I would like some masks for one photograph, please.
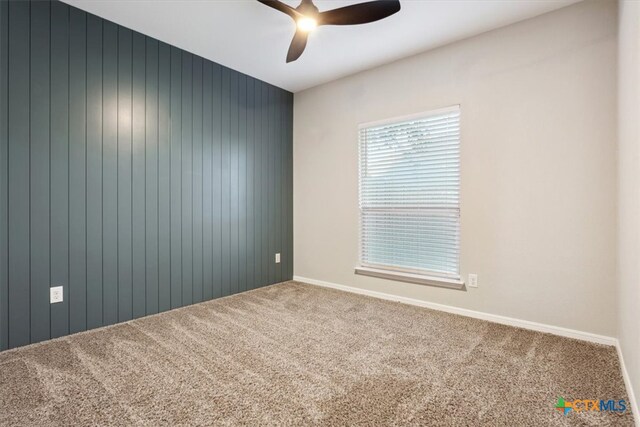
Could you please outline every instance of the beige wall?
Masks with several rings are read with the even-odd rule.
[[[294,275],[610,336],[616,335],[616,115],[617,5],[613,1],[581,3],[504,28],[298,93],[294,103]],[[357,130],[359,123],[415,113],[460,103],[462,112],[461,185],[461,271],[464,277],[469,273],[479,273],[479,289],[459,291],[353,275],[358,253]]]
[[[635,392],[640,394],[640,1],[620,1],[619,54],[619,223],[619,292],[618,333],[621,348],[627,369]]]

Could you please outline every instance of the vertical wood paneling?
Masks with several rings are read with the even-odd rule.
[[[193,196],[192,211],[193,225],[192,232],[193,238],[192,242],[193,270],[193,302],[201,302],[203,299],[203,226],[202,222],[203,214],[203,199],[202,195],[203,187],[203,68],[202,59],[194,56],[192,72],[193,77],[192,86],[192,134],[193,140],[192,147],[192,192]]]
[[[277,187],[275,173],[276,162],[277,154],[275,150],[278,126],[276,111],[277,100],[275,87],[269,85],[269,138],[268,193],[269,206],[268,217],[269,230],[276,230],[277,197],[276,192]],[[268,233],[269,247],[269,254],[271,258],[268,263],[269,265],[269,284],[276,283],[277,279],[277,265],[274,261],[274,255],[277,251],[277,238],[276,233]]]
[[[280,106],[281,118],[281,140],[279,143],[280,147],[281,195],[281,227],[280,231],[282,240],[281,244],[282,258],[283,262],[281,268],[281,281],[284,281],[288,275],[288,260],[289,252],[288,248],[287,225],[288,221],[287,210],[287,175],[285,169],[287,164],[286,149],[286,140],[288,136],[287,129],[287,118],[288,114],[286,106],[288,101],[287,93],[281,93],[281,102]]]
[[[182,306],[182,200],[181,196],[182,164],[182,152],[181,147],[182,129],[182,51],[171,46],[170,95],[170,203],[170,248],[171,254],[170,258],[171,272],[171,308]]]
[[[293,138],[294,114],[293,116],[294,95],[291,93],[286,93],[287,101],[286,105],[287,115],[287,136],[284,142],[285,146],[287,160],[284,167],[284,171],[287,177],[287,184],[286,195],[287,199],[286,212],[287,217],[286,232],[288,236],[286,250],[288,254],[288,268],[286,276],[282,280],[292,280],[294,271],[294,253],[293,249],[294,245],[293,226]]]
[[[182,305],[192,304],[193,298],[193,260],[192,256],[193,250],[192,244],[193,238],[193,200],[192,165],[193,161],[192,152],[192,128],[193,124],[192,107],[192,65],[193,55],[184,51],[182,55],[182,128],[181,138],[182,146],[182,195],[181,199],[182,215],[181,223],[182,231]]]
[[[132,46],[132,190],[132,317],[137,318],[143,316],[147,313],[146,302],[146,170],[146,85],[146,41],[144,36],[134,32]]]
[[[29,53],[30,31],[30,3],[13,1],[9,5],[9,89],[8,100],[9,104],[8,175],[9,184],[8,201],[9,282],[9,346],[13,347],[30,343],[30,259],[29,244],[30,240],[29,219],[30,204],[29,197],[29,164],[30,158],[29,121],[30,99],[29,92],[30,60]]]
[[[287,245],[287,208],[286,210],[287,197],[286,187],[287,181],[284,169],[287,163],[285,158],[286,152],[285,147],[287,136],[287,127],[286,129],[287,117],[286,109],[287,107],[287,98],[285,93],[279,92],[280,100],[280,104],[277,109],[280,115],[280,139],[278,142],[278,148],[280,164],[278,171],[278,176],[280,192],[280,202],[279,206],[280,212],[278,219],[280,223],[279,233],[281,258],[282,262],[280,265],[280,281],[284,281],[287,276],[287,258],[288,254]]]
[[[117,164],[117,193],[118,218],[117,233],[118,243],[117,247],[118,281],[118,322],[132,319],[132,128],[132,31],[122,27],[118,27],[118,76]]]
[[[229,295],[231,291],[230,282],[231,277],[230,272],[230,258],[231,254],[230,249],[231,228],[230,219],[230,208],[231,204],[230,191],[230,172],[231,168],[230,149],[230,82],[230,77],[231,73],[229,69],[222,68],[221,109],[221,198],[220,206],[221,210],[221,273],[222,296]]]
[[[146,310],[147,315],[159,312],[159,256],[158,243],[159,227],[158,223],[159,213],[159,153],[159,96],[159,46],[157,41],[149,38],[145,38],[146,45],[145,54],[145,123],[144,127],[145,135],[144,145],[145,149],[145,257],[144,264],[145,268]]]
[[[292,212],[291,155],[292,95],[262,82],[58,2],[0,1],[0,350],[126,320],[249,289],[291,278]],[[49,286],[64,286],[64,303],[49,305]],[[275,252],[282,253],[282,264],[274,265]]]
[[[104,20],[103,25],[103,119],[102,174],[103,212],[102,218],[103,230],[102,236],[103,248],[103,325],[109,325],[118,322],[118,179],[117,166],[118,142],[118,27],[110,22]]]
[[[212,240],[212,256],[213,296],[216,298],[223,295],[223,241],[222,237],[223,223],[223,214],[222,195],[223,182],[222,178],[223,174],[222,137],[222,117],[223,97],[222,84],[223,78],[222,71],[222,67],[217,64],[213,64],[212,67],[212,133],[213,137],[212,142]]]
[[[284,154],[285,162],[283,166],[283,171],[285,175],[286,184],[285,191],[285,230],[286,242],[284,247],[286,263],[286,270],[283,280],[289,280],[293,278],[293,184],[293,94],[287,92],[285,96],[286,130],[284,143]]]
[[[265,85],[266,93],[265,97],[266,101],[265,113],[266,115],[266,120],[268,124],[265,130],[265,146],[266,150],[265,161],[265,194],[267,202],[265,208],[265,230],[271,229],[273,221],[271,213],[274,208],[273,191],[273,178],[272,169],[274,155],[273,150],[274,131],[275,123],[273,123],[274,114],[273,107],[273,91],[271,85]],[[266,266],[266,283],[272,284],[275,268],[275,264],[271,258],[275,250],[273,237],[267,232],[265,235],[265,248],[267,255],[264,259]]]
[[[2,1],[0,5],[0,351],[9,347],[9,318],[8,301],[9,297],[8,286],[8,199],[8,95],[8,45],[9,26],[8,21],[8,2]]]
[[[171,308],[171,217],[171,200],[170,196],[171,186],[171,163],[170,159],[171,151],[170,141],[171,131],[170,109],[171,105],[171,49],[167,44],[159,43],[158,54],[158,311],[164,311]]]
[[[263,109],[262,94],[262,82],[256,80],[254,86],[254,103],[255,107],[254,122],[254,133],[255,137],[254,142],[255,158],[254,167],[254,254],[254,276],[256,284],[260,283],[264,283],[262,272],[263,268],[262,257],[263,253],[262,246],[262,206],[263,208],[262,197],[263,181],[262,177],[263,171],[262,167],[263,161],[263,150],[262,143],[263,139],[262,124],[262,113]]]
[[[74,8],[70,8],[69,21],[70,28],[69,35],[69,151],[69,328],[71,333],[87,330],[87,300],[86,285],[87,281],[86,262],[86,167],[86,62],[86,13]]]
[[[238,292],[238,255],[239,251],[238,244],[238,201],[239,197],[238,180],[239,152],[238,127],[239,109],[239,95],[238,88],[239,78],[238,73],[230,73],[229,88],[229,112],[230,116],[229,125],[230,128],[228,141],[229,151],[229,160],[230,164],[229,171],[229,221],[230,237],[229,241],[230,261],[230,288],[229,292],[232,294]]]
[[[254,181],[255,177],[254,152],[255,148],[254,143],[255,103],[255,78],[247,77],[247,96],[246,109],[247,113],[246,122],[246,211],[246,239],[245,243],[246,251],[246,269],[245,267],[247,289],[253,289],[256,287],[254,266],[255,261],[254,220],[255,222],[254,201]]]
[[[270,181],[269,167],[271,155],[270,150],[270,129],[274,125],[270,123],[269,108],[270,103],[269,92],[269,87],[266,83],[262,83],[262,97],[263,107],[261,111],[262,117],[262,136],[261,140],[262,150],[262,178],[261,176],[262,192],[261,216],[262,222],[262,255],[261,259],[262,265],[262,276],[261,283],[270,284],[270,271],[272,268],[272,252],[269,243],[269,213],[273,203],[269,195]]]
[[[247,216],[246,199],[246,169],[247,147],[247,80],[245,75],[241,74],[238,81],[238,136],[237,140],[238,154],[238,204],[237,208],[238,228],[238,239],[237,243],[238,249],[238,293],[247,290],[246,279],[246,220]]]
[[[212,64],[208,61],[204,61],[203,66],[203,84],[202,88],[203,100],[202,120],[203,128],[202,177],[202,191],[203,207],[202,226],[203,248],[202,256],[203,262],[203,299],[206,300],[213,298],[213,286],[214,282],[213,273],[213,224],[213,181],[212,177],[213,153],[213,129],[212,110],[213,106],[212,91]]]
[[[50,222],[49,211],[50,202],[49,193],[49,176],[50,104],[49,100],[50,58],[50,3],[46,2],[32,3],[31,18],[31,68],[30,95],[31,99],[30,118],[30,136],[31,140],[30,155],[30,263],[31,285],[30,303],[31,342],[37,342],[50,338],[50,307],[48,295],[50,279],[49,226]]]
[[[282,130],[282,93],[274,87],[276,100],[275,107],[275,111],[276,115],[274,121],[276,133],[275,143],[273,148],[275,156],[274,176],[275,194],[275,210],[274,214],[275,230],[275,252],[281,253],[280,263],[275,264],[276,269],[274,282],[280,282],[282,279],[282,241],[282,227],[281,223],[282,211],[282,164],[281,160]]]
[[[102,20],[92,15],[87,15],[87,56],[86,71],[87,109],[86,113],[87,159],[86,181],[87,185],[86,203],[87,249],[86,259],[87,263],[87,329],[95,328],[103,325],[103,304],[102,249],[103,241],[102,237],[103,202],[102,179],[103,172],[102,155],[103,148],[102,141],[103,130],[102,123],[103,112],[102,108],[103,104],[102,92],[103,88],[102,65]]]
[[[51,152],[50,161],[51,217],[51,249],[51,286],[64,286],[64,301],[51,306],[51,338],[69,334],[69,188],[69,42],[69,6],[58,2],[52,2],[51,8],[51,105],[56,107],[51,109]]]

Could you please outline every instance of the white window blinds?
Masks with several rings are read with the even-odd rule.
[[[459,153],[460,149],[459,108],[454,107],[425,114],[418,117],[390,123],[361,126],[359,133],[360,171],[359,199],[361,217],[360,262],[362,266],[457,279],[459,275]]]

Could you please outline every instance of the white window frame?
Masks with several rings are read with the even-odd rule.
[[[430,285],[456,289],[463,289],[464,283],[460,276],[460,248],[458,251],[458,272],[454,274],[444,273],[441,275],[431,275],[427,274],[423,271],[412,271],[408,269],[399,269],[388,266],[368,265],[363,263],[362,248],[363,213],[360,204],[361,191],[360,172],[358,175],[358,223],[359,227],[358,236],[358,264],[355,269],[356,274],[425,285]],[[462,117],[460,105],[454,105],[452,106],[430,110],[418,113],[381,120],[358,124],[358,135],[362,129],[409,121],[428,117],[453,111],[458,111],[460,114],[459,124],[461,130],[462,126]],[[358,170],[362,167],[360,141],[358,136]],[[458,225],[460,228],[461,206],[461,201],[459,201],[458,218]],[[459,146],[461,147],[462,143],[462,134],[460,138]]]

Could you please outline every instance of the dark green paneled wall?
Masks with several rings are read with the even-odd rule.
[[[0,0],[0,349],[6,349],[138,317],[282,281],[292,278],[292,94],[280,89],[59,2]],[[64,303],[49,304],[49,287],[64,285]],[[274,264],[275,252],[282,253],[282,264]]]

